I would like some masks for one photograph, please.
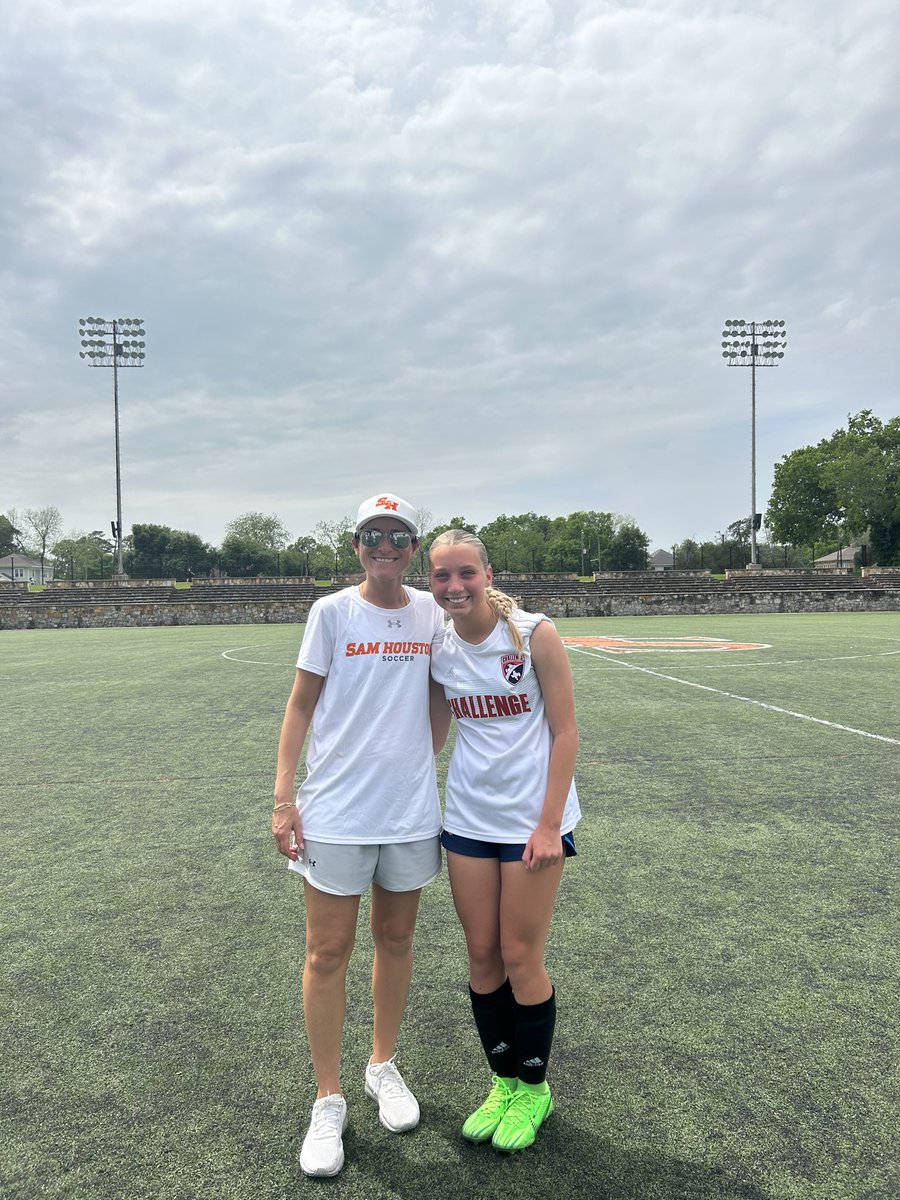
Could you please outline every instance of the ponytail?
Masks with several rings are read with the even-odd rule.
[[[517,653],[522,653],[524,649],[524,643],[516,623],[511,619],[513,612],[518,606],[516,600],[502,591],[491,586],[486,589],[485,594],[488,603],[497,616],[507,623],[511,639]]]

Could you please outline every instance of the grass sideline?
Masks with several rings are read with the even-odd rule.
[[[423,894],[413,992],[398,1059],[422,1103],[422,1126],[400,1139],[384,1131],[362,1089],[370,1016],[365,914],[350,972],[344,1078],[351,1114],[345,1171],[333,1181],[306,1181],[295,1164],[312,1094],[298,999],[303,920],[299,889],[272,850],[268,826],[275,745],[300,634],[298,626],[251,626],[8,632],[0,636],[6,755],[0,776],[4,967],[0,995],[0,1193],[11,1200],[274,1200],[321,1195],[336,1200],[498,1200],[511,1194],[599,1200],[896,1200],[900,1193],[897,1145],[900,971],[897,876],[900,626],[896,614],[559,620],[562,635],[725,638],[768,646],[751,652],[615,655],[585,648],[570,651],[581,731],[578,782],[585,817],[577,832],[579,855],[566,869],[548,957],[561,1002],[551,1074],[558,1106],[534,1150],[505,1159],[462,1142],[457,1129],[487,1078],[467,1012],[464,953],[445,876]]]

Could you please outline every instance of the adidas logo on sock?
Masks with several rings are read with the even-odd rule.
[[[541,1067],[545,1064],[542,1059],[538,1057],[534,1057],[527,1060],[522,1064],[527,1067]]]
[[[493,1054],[499,1054],[508,1051],[511,1047],[506,1043],[502,1041],[496,1046],[495,1046],[491,1052]]]

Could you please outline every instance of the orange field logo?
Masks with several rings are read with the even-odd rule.
[[[744,643],[709,637],[655,638],[630,638],[607,636],[585,636],[581,637],[562,637],[563,643],[568,646],[597,649],[609,653],[620,654],[650,652],[683,653],[692,653],[718,651],[738,651],[759,650],[771,648],[768,644]]]

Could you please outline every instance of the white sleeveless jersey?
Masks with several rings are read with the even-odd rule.
[[[532,632],[545,617],[515,609],[512,616],[525,644],[524,653],[516,653],[506,622],[501,619],[488,639],[475,646],[459,638],[450,622],[432,650],[432,673],[443,688],[456,720],[457,736],[446,783],[444,829],[453,834],[484,841],[512,844],[526,843],[536,827],[544,802],[552,738],[538,679],[531,664],[530,641]],[[561,833],[571,832],[581,815],[574,780],[570,787],[561,824]]]
[[[355,586],[316,601],[311,608],[296,667],[325,677],[314,713],[306,754],[307,777],[299,787],[297,800],[304,832],[310,839],[328,842],[370,844],[424,839],[439,833],[441,821],[429,713],[429,680],[432,643],[443,624],[443,614],[429,593],[407,587],[408,604],[402,609],[381,609],[364,600]]]

